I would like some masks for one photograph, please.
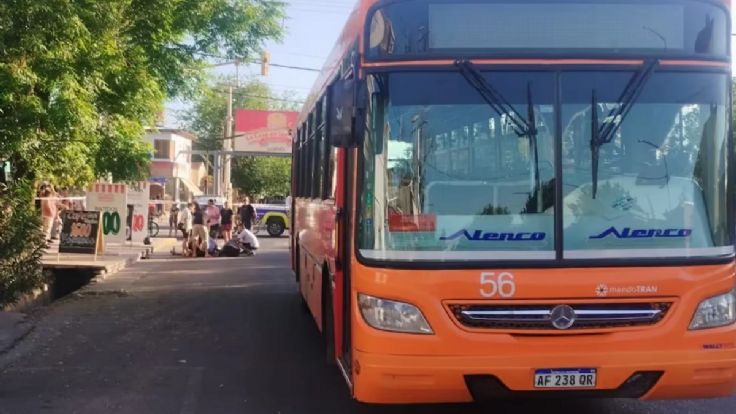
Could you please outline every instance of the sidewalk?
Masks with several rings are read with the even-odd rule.
[[[117,246],[109,248],[103,255],[98,255],[96,262],[93,255],[72,255],[64,254],[57,256],[58,244],[51,245],[42,258],[44,269],[49,270],[70,270],[91,271],[98,274],[97,279],[103,279],[110,275],[121,271],[130,265],[145,257],[149,257],[154,251],[161,252],[167,252],[179,242],[174,238],[162,238],[152,239],[152,245]],[[0,354],[11,348],[14,344],[25,336],[32,328],[32,324],[26,318],[26,314],[15,312],[5,312],[0,309]],[[40,302],[36,301],[32,294],[23,301],[31,303],[31,307],[39,306]],[[16,309],[11,306],[7,309]]]
[[[131,245],[111,246],[107,248],[104,254],[97,256],[96,261],[94,255],[66,254],[58,255],[58,244],[51,245],[42,258],[44,268],[48,270],[61,269],[71,269],[90,270],[105,274],[110,274],[115,273],[136,262],[143,258],[147,258],[155,251],[167,251],[177,244],[176,238],[154,238],[151,245]]]

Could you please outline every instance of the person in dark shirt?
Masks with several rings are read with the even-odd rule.
[[[193,221],[193,226],[190,238],[192,242],[192,255],[195,256],[201,252],[207,252],[209,235],[205,226],[205,216],[204,211],[200,208],[199,204],[195,202],[194,204]]]
[[[220,213],[221,219],[221,228],[222,234],[226,244],[232,237],[232,222],[234,213],[230,207],[228,202],[224,202],[224,207]]]
[[[257,215],[256,209],[250,204],[250,198],[246,197],[243,204],[239,210],[239,214],[241,222],[246,229],[252,230],[253,225],[256,221]]]
[[[179,209],[175,201],[174,204],[173,202],[169,211],[169,236],[171,236],[173,231],[174,234],[178,233],[177,232],[177,228],[176,228],[178,220]]]

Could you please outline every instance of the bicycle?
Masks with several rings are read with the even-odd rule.
[[[157,237],[159,233],[160,229],[158,223],[157,223],[152,219],[154,218],[149,217],[148,226],[149,233],[149,237]]]

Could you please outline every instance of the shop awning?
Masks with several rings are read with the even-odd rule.
[[[188,188],[194,198],[195,197],[200,196],[204,194],[203,192],[195,183],[188,179],[179,177],[183,185],[184,185]]]

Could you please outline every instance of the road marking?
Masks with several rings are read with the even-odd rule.
[[[185,391],[185,395],[180,412],[180,414],[193,414],[197,412],[197,407],[202,388],[202,384],[204,368],[199,367],[191,370]]]

